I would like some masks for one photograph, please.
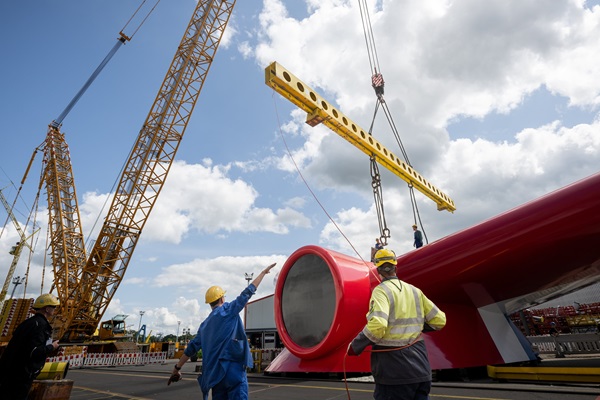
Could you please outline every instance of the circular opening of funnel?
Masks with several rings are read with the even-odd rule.
[[[307,254],[298,258],[290,268],[285,278],[281,300],[281,311],[283,322],[288,334],[295,344],[301,347],[308,348],[318,345],[326,336],[329,331],[333,321],[336,303],[336,292],[332,274],[326,262],[319,256],[312,254]]]

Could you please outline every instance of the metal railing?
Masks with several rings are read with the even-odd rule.
[[[527,338],[534,348],[541,354],[600,354],[600,333],[586,333],[584,334],[561,334],[557,336],[543,335],[545,336],[528,336]]]
[[[254,363],[253,372],[261,373],[270,363],[283,349],[281,348],[274,348],[272,349],[252,349],[251,351]]]

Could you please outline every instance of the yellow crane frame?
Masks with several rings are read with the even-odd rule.
[[[14,252],[9,253],[14,256],[7,274],[7,275],[0,292],[0,311],[2,306],[8,292],[8,289],[11,282],[24,246],[28,247],[31,251],[31,247],[28,242],[39,230],[39,228],[28,237],[22,229],[12,210],[12,209],[2,192],[0,188],[0,199],[19,235],[20,239],[19,243],[14,246]]]
[[[278,63],[273,61],[265,70],[265,83],[307,113],[306,123],[313,127],[321,123],[342,137],[369,156],[374,156],[377,162],[408,183],[435,202],[438,210],[445,210],[452,212],[456,210],[453,200],[448,196],[429,182],[409,165],[386,148],[357,124],[328,102],[315,91]]]
[[[60,339],[71,341],[84,340],[92,336],[122,279],[143,228],[163,186],[233,9],[236,0],[200,0],[197,5],[156,98],[127,161],[107,216],[88,257],[85,250],[73,175],[67,145],[59,128],[51,125],[48,132],[45,153],[46,168],[44,178],[47,187],[51,237],[51,253],[57,292],[61,303],[53,323]]]

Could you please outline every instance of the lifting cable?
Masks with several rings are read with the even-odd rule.
[[[378,96],[383,95],[384,89],[384,84],[383,77],[380,72],[379,62],[376,49],[374,37],[366,0],[358,0],[361,17],[361,20],[367,49],[372,76],[372,83]]]
[[[129,37],[122,32],[124,31],[146,2],[146,0],[143,0],[140,5],[132,15],[121,30],[120,33],[121,39],[124,38],[131,41],[138,31],[158,5],[161,0],[157,0],[149,11],[134,31]],[[87,236],[87,240],[84,241],[86,246],[90,244],[91,232],[93,232],[97,225],[100,221],[104,211],[108,205],[111,196],[107,196],[102,207],[95,220]],[[120,179],[116,178],[114,182],[109,193],[112,193],[118,184]],[[121,176],[126,166],[126,162],[125,161],[121,167],[120,173],[116,176]],[[133,142],[130,152],[131,153],[136,144]]]
[[[297,164],[291,152],[283,134],[276,101],[274,95],[276,93],[273,89],[273,94],[272,96],[278,125],[279,133],[288,154],[298,174],[313,197],[321,209],[337,230],[350,246],[356,255],[363,263],[367,268],[370,274],[372,274],[374,278],[377,282],[381,282],[381,280],[377,274],[369,267],[369,263],[363,258],[349,239],[328,212],[318,198],[304,177]]]
[[[33,205],[32,210],[34,217],[32,224],[32,230],[37,226],[37,218],[39,214],[39,202],[41,194],[42,185],[39,185]],[[48,252],[44,246],[44,260],[42,270],[40,289],[40,295],[44,293],[44,284],[46,268],[46,263]],[[30,252],[30,261],[28,262],[27,273],[27,277],[29,274],[29,269],[33,256],[33,252]],[[47,240],[43,243],[50,243],[49,237],[50,233],[50,229],[46,229]],[[38,235],[35,240],[35,245],[31,247],[34,249],[36,248],[41,235]],[[42,176],[43,175],[44,171],[41,171]]]
[[[141,22],[134,31],[128,38],[128,40],[131,40],[146,21],[157,6],[160,2],[160,0],[157,0],[153,7],[151,9],[146,15]],[[126,36],[122,33],[127,27],[132,20],[142,7],[145,4],[146,0],[143,0],[139,7],[136,10],[121,30],[119,35]]]
[[[124,32],[125,30],[141,9],[147,0],[143,0],[135,11],[123,27],[119,33],[119,37],[116,43],[90,77],[63,111],[50,125],[57,129],[61,126],[63,121],[75,105],[121,46],[132,39],[149,17],[161,0],[156,0],[150,11],[146,14],[130,36],[127,36]],[[31,166],[38,151],[42,150],[44,143],[36,148],[30,160],[21,183],[11,207],[13,210],[19,197]],[[39,203],[40,192],[43,180],[43,170],[35,201],[35,205],[36,212],[31,211],[27,219],[26,227],[31,222],[31,214],[34,213],[33,230],[35,230],[37,211],[37,206]],[[32,252],[30,252],[25,280],[24,294],[26,290],[29,271],[32,256]],[[44,260],[44,268],[42,272],[42,290],[43,288],[46,262]],[[3,232],[8,220],[8,216],[2,231]],[[31,239],[33,245],[33,236]]]
[[[36,234],[40,229],[39,226],[36,231],[37,224],[36,219],[38,210],[33,208],[29,209],[21,195],[22,190],[28,174],[37,153],[40,150],[38,146],[34,151],[18,188],[12,204],[6,203],[7,209],[7,218],[0,234],[0,238],[12,214],[17,223],[14,213],[16,210],[16,203],[20,197],[25,206],[30,211],[24,224],[25,231],[31,222],[32,230],[31,228],[32,234],[28,237],[24,236],[19,241],[23,247],[27,247],[30,249],[27,261],[27,265],[25,274],[23,278],[24,285],[23,290],[23,297],[26,294],[30,269],[31,264],[37,244],[38,238],[34,238]],[[6,281],[11,280],[14,273],[14,270],[7,275]],[[17,187],[9,177],[10,184],[15,188]],[[30,241],[30,245],[26,245],[27,238]],[[39,188],[38,190],[38,197],[36,197],[36,204],[39,197]],[[15,279],[12,280],[15,285],[21,284],[22,282],[15,284]],[[20,277],[15,278],[19,279]]]
[[[390,236],[390,231],[387,226],[385,216],[383,200],[383,195],[381,185],[380,173],[379,172],[378,165],[374,156],[370,156],[370,167],[372,182],[372,187],[375,201],[375,205],[378,218],[379,227],[380,231],[380,243],[384,246],[388,245],[387,240]]]
[[[369,61],[371,72],[371,82],[377,97],[373,118],[368,133],[371,135],[378,109],[381,106],[396,140],[399,148],[406,163],[412,167],[412,166],[388,107],[383,96],[385,83],[379,63],[368,7],[365,0],[358,0],[362,24]],[[372,184],[380,231],[381,242],[385,246],[390,235],[385,219],[383,198],[379,173],[374,166],[376,160],[374,156],[370,156]],[[428,239],[422,224],[420,215],[417,205],[413,185],[409,183],[408,186],[410,194],[414,223],[421,227],[426,243],[428,243]]]
[[[36,232],[40,230],[39,226],[36,231],[37,222],[37,218],[38,212],[37,207],[39,196],[39,190],[35,200],[35,212],[33,206],[26,221],[25,226],[29,226],[31,222],[32,232],[29,238],[30,242],[29,246],[30,250],[28,254],[26,271],[24,276],[25,280],[23,290],[23,295],[25,295],[27,289],[31,264],[36,247],[39,239],[39,235],[36,236]]]

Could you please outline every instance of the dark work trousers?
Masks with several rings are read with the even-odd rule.
[[[418,383],[399,385],[388,385],[376,384],[374,394],[374,400],[428,400],[431,387],[431,381]]]

